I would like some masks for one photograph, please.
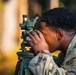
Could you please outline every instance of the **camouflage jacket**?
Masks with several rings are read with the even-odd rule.
[[[76,34],[70,43],[67,50],[64,60],[61,66],[62,67],[58,67],[56,63],[54,62],[53,57],[49,52],[48,50],[43,50],[36,56],[30,61],[29,65],[29,69],[31,70],[34,75],[66,75],[67,72],[74,72],[76,75]]]

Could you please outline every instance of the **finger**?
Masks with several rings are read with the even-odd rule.
[[[35,30],[38,34],[40,38],[44,38],[43,34],[38,30]]]
[[[34,36],[30,33],[28,33],[28,36],[32,39],[30,40],[34,43],[38,42],[37,41]],[[29,40],[28,39],[28,41],[29,41]]]
[[[27,41],[32,48],[34,46],[33,42],[29,41]]]
[[[31,34],[33,34],[33,35],[37,41],[41,39],[40,38],[38,34],[36,33],[38,32],[32,31]]]

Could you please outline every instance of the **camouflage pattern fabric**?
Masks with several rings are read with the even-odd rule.
[[[64,61],[62,65],[62,67],[68,71],[71,70],[75,70],[76,72],[76,34],[70,43],[66,53],[66,55],[64,59]]]
[[[68,71],[69,72],[72,72],[76,74],[76,36],[74,36],[74,37],[70,43],[67,50],[66,55],[64,59],[64,61],[61,67],[58,67],[56,63],[54,61],[52,56],[49,52],[48,50],[44,50],[40,51],[40,53],[31,60],[29,64],[29,68],[32,72],[34,75],[66,75]]]

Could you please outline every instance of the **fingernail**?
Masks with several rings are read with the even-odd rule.
[[[39,31],[37,29],[34,31]]]
[[[26,37],[27,42],[28,41],[31,41],[31,38],[30,37]]]

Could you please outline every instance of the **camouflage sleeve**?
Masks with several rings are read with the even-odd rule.
[[[62,68],[59,68],[55,63],[53,60],[52,55],[48,52],[50,51],[45,50],[43,51],[42,51],[35,57],[31,60],[29,64],[29,68],[32,72],[34,75],[66,75],[66,71]]]

